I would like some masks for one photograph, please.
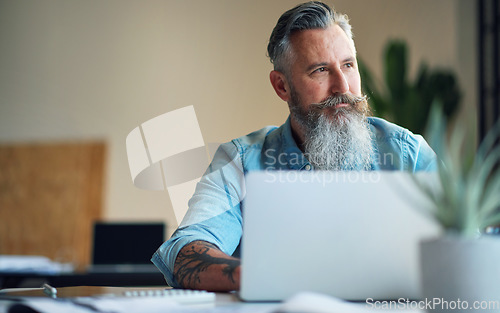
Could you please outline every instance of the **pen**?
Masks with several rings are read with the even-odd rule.
[[[49,296],[49,297],[56,298],[57,294],[57,289],[53,287],[48,284],[44,284],[43,286],[43,290],[45,294]]]

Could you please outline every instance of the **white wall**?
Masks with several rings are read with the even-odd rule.
[[[146,120],[171,110],[193,104],[196,110],[205,142],[223,142],[270,124],[280,125],[287,117],[287,107],[274,93],[268,81],[271,66],[266,56],[266,45],[271,31],[280,14],[301,1],[283,0],[234,1],[230,0],[167,0],[163,1],[117,0],[0,0],[0,143],[104,138],[109,144],[105,215],[107,219],[130,220],[166,219],[172,232],[175,222],[167,193],[138,190],[132,185],[125,152],[125,138],[130,130]],[[338,0],[333,3],[338,10],[349,14],[354,30],[358,52],[380,76],[382,49],[388,38],[403,38],[409,41],[413,70],[423,58],[431,65],[451,67],[456,70],[466,91],[466,102],[473,105],[475,98],[475,9],[473,1],[463,0]]]

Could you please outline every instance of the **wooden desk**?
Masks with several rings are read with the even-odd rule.
[[[260,313],[274,313],[277,309],[282,308],[284,304],[293,305],[288,307],[297,310],[296,302],[281,303],[277,302],[254,302],[250,303],[240,301],[235,293],[216,293],[216,298],[215,303],[209,303],[201,306],[198,304],[184,306],[190,309],[189,312],[210,312],[215,313],[219,312]],[[114,294],[115,295],[122,295],[126,291],[160,289],[165,289],[160,287],[150,287],[140,288],[85,286],[71,287],[57,288],[57,294],[58,298],[72,297],[84,297]],[[407,309],[399,309],[369,308],[363,303],[348,303],[334,308],[326,307],[334,312],[344,312],[369,313],[374,312],[379,313],[388,312],[395,313],[399,312],[412,313],[423,313],[423,310],[406,308]],[[0,294],[0,312],[2,312],[2,298],[8,297],[11,298],[15,296],[26,297],[44,297],[50,300],[41,289],[29,291],[12,291],[5,294]],[[325,312],[325,303],[321,303],[314,309],[315,303],[308,302],[307,309],[302,305],[302,312]],[[185,312],[181,307],[181,312]]]
[[[216,293],[216,299],[215,303],[185,305],[187,307],[197,308],[201,312],[205,312],[206,308],[211,309],[215,307],[234,307],[238,312],[267,313],[272,312],[281,304],[277,302],[271,303],[247,303],[241,302],[235,293]],[[91,286],[76,286],[74,287],[69,287],[57,288],[57,298],[68,298],[81,297],[102,296],[111,294],[118,295],[123,295],[126,291],[160,289],[166,289],[159,287],[145,287],[141,288],[135,287],[113,287]],[[40,288],[36,290],[22,291],[10,291],[7,293],[0,293],[0,312],[2,312],[2,298],[23,297],[40,297],[49,298],[42,292],[44,291]],[[230,311],[225,310],[222,312],[232,312],[232,310]],[[192,312],[197,312],[197,310],[193,310]]]

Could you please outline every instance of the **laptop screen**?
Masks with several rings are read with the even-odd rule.
[[[164,238],[165,227],[164,223],[123,223],[95,222],[94,227],[93,254],[93,265],[100,265],[131,264],[151,264],[150,260],[152,255],[163,242]]]

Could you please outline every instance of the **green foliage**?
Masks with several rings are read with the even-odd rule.
[[[449,119],[456,111],[459,105],[461,94],[455,75],[451,71],[436,69],[430,69],[425,63],[421,64],[414,82],[408,79],[408,55],[406,42],[399,40],[393,40],[388,43],[385,50],[384,65],[384,82],[383,87],[376,83],[373,76],[368,68],[360,58],[358,60],[363,89],[376,116],[383,117],[410,130],[415,133],[423,133],[429,114],[432,103],[436,101],[442,104],[444,115]]]
[[[448,140],[446,133],[446,120],[442,110],[435,104],[431,111],[427,135],[431,146],[437,154],[440,161],[438,165],[438,172],[439,182],[442,188],[442,192],[437,192],[425,184],[417,182],[433,204],[433,215],[442,226],[449,232],[453,232],[466,237],[475,237],[478,230],[483,230],[487,227],[500,224],[500,121],[492,128],[477,150],[464,128],[462,123],[456,123]]]

